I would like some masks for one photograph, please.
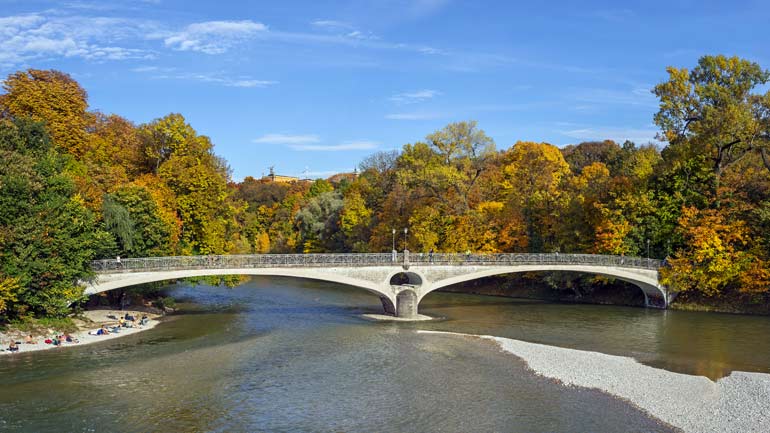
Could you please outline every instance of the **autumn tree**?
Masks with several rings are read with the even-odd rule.
[[[708,195],[718,198],[713,202],[718,207],[721,179],[726,169],[749,154],[760,149],[764,152],[762,136],[762,119],[758,118],[757,101],[758,95],[752,93],[756,88],[767,83],[770,73],[753,62],[735,57],[717,56],[702,56],[693,70],[668,67],[669,80],[654,87],[654,93],[660,98],[660,109],[655,116],[655,122],[662,130],[660,137],[670,144],[664,156],[674,167],[687,161],[705,165],[710,173]]]
[[[31,69],[10,74],[3,83],[5,94],[0,96],[0,106],[3,112],[15,118],[25,117],[44,123],[55,145],[59,148],[76,156],[81,156],[88,141],[86,130],[89,124],[87,112],[87,94],[79,84],[67,74],[53,70],[44,70]]]
[[[398,162],[397,180],[409,188],[420,189],[439,203],[442,208],[455,214],[462,214],[474,206],[473,195],[478,179],[486,167],[486,162],[494,153],[494,141],[478,128],[475,121],[453,123],[427,136],[425,142],[419,142],[413,145],[405,145]]]
[[[503,168],[503,187],[507,192],[511,206],[521,208],[527,232],[529,248],[533,251],[547,251],[557,248],[559,244],[557,234],[559,230],[560,214],[565,205],[564,196],[561,189],[562,181],[570,175],[570,168],[557,147],[546,143],[518,142],[502,156],[505,161]]]
[[[697,291],[709,296],[721,295],[727,287],[736,283],[747,265],[747,256],[741,247],[748,242],[745,224],[741,221],[728,221],[718,209],[700,210],[693,208],[684,208],[679,221],[679,230],[686,241],[685,246],[679,250],[669,260],[669,266],[661,269],[661,283],[676,291]]]

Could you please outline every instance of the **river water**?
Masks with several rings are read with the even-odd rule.
[[[442,319],[418,323],[371,322],[360,317],[362,313],[380,312],[379,299],[360,290],[321,282],[259,277],[233,289],[203,286],[177,288],[174,295],[185,300],[182,313],[171,316],[153,330],[96,344],[53,351],[24,353],[0,358],[0,431],[39,432],[136,432],[165,431],[250,432],[254,431],[383,432],[439,431],[444,432],[660,432],[673,431],[630,404],[595,390],[566,387],[532,373],[523,362],[486,341],[414,332],[423,329],[502,336],[535,342],[634,357],[643,363],[672,370],[718,378],[734,370],[770,372],[770,318],[652,310],[618,307],[558,304],[462,294],[434,293],[423,299],[420,312]]]

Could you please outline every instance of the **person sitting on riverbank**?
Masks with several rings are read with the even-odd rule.
[[[128,321],[134,322],[137,319],[132,315],[131,315],[127,312],[124,317],[125,320]]]
[[[37,344],[37,341],[33,339],[33,338],[32,334],[30,334],[25,337],[25,343],[28,344]]]
[[[19,351],[19,347],[15,341],[11,340],[8,347],[8,351],[11,352],[17,352]]]
[[[63,335],[65,341],[69,343],[79,343],[79,340],[73,337],[68,333],[65,332]]]
[[[146,314],[143,314],[143,315],[139,323],[140,325],[141,326],[145,326],[149,321],[149,320]]]

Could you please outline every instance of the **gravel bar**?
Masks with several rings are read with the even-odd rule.
[[[523,359],[534,372],[540,375],[557,380],[568,386],[595,388],[630,402],[656,418],[676,428],[695,433],[718,432],[770,432],[770,374],[735,371],[730,375],[715,382],[706,377],[677,373],[644,365],[632,358],[551,346],[498,337],[431,331],[417,331],[423,333],[431,333],[475,337],[495,341],[501,349]]]

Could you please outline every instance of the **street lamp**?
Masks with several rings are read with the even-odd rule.
[[[646,239],[647,247],[647,259],[651,258],[650,257],[650,238]]]
[[[392,256],[392,262],[396,263],[397,257],[397,252],[395,248],[395,239],[396,229],[392,227],[392,248],[391,252]]]
[[[407,238],[408,228],[404,228],[404,249],[406,252],[407,248]]]

